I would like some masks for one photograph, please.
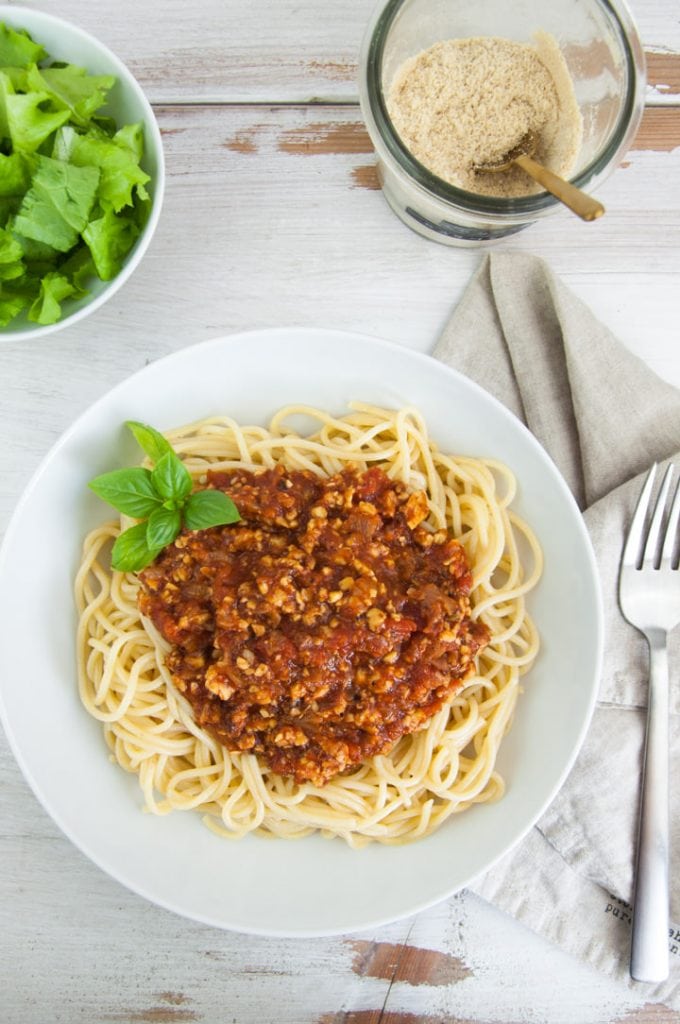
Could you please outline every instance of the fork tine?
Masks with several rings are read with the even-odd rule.
[[[622,563],[627,566],[638,567],[643,546],[643,533],[657,466],[656,462],[650,468],[638,500],[628,534],[622,557]]]
[[[647,569],[657,567],[659,563],[659,542],[664,515],[673,472],[673,466],[669,464],[664,475],[657,499],[649,529],[644,554],[643,566]]]
[[[680,519],[680,479],[676,485],[675,492],[667,524],[662,553],[662,562],[672,564],[676,547],[678,530],[678,526]]]

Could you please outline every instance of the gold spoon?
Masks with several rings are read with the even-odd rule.
[[[589,221],[595,220],[604,214],[605,210],[602,204],[532,159],[533,154],[537,149],[539,138],[536,132],[529,130],[513,148],[496,161],[475,165],[475,170],[487,173],[494,173],[506,171],[513,165],[517,165],[558,199],[584,220]]]

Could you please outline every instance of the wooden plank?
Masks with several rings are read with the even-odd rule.
[[[293,155],[372,154],[373,148],[358,108],[346,107],[345,120],[338,122],[330,120],[323,115],[315,120],[308,120],[299,127],[284,130],[280,135],[276,145],[280,151]],[[661,152],[669,152],[680,146],[680,106],[674,107],[649,107],[645,109],[642,121],[632,145],[632,150],[649,150]],[[258,139],[266,129],[264,125],[255,124],[236,134],[226,142],[227,148],[244,154],[257,152]],[[373,189],[380,189],[377,175],[368,175],[357,183]]]
[[[245,4],[230,0],[203,0],[190,18],[184,0],[166,0],[160,17],[155,3],[121,0],[104,15],[100,4],[83,5],[82,0],[39,0],[33,6],[71,20],[100,38],[129,65],[154,103],[198,101],[225,102],[298,102],[356,99],[356,67],[365,26],[374,7],[374,0],[353,0],[324,4],[322,17],[318,3],[289,0],[250,0]],[[650,89],[657,99],[677,89],[680,36],[676,0],[635,0],[635,16],[648,57]]]
[[[662,101],[677,103],[680,95],[680,55],[667,52],[648,52],[646,56],[647,68],[647,76],[649,87],[648,102]]]
[[[91,319],[36,343],[3,345],[0,477],[0,531],[35,465],[58,435],[92,400],[148,361],[217,333],[291,323],[361,330],[427,352],[482,257],[481,251],[449,249],[427,242],[401,225],[376,190],[371,147],[355,108],[203,107],[159,107],[168,163],[167,198],[157,235],[134,279]],[[0,849],[0,986],[3,1024],[42,1024],[46,1021],[255,1024],[275,1017],[282,1024],[532,1024],[574,1024],[680,1024],[680,1014],[583,967],[467,893],[405,922],[360,935],[308,942],[234,936],[177,918],[119,887],[71,846],[35,802],[0,734]],[[166,0],[160,18],[158,4],[119,0],[114,15],[79,0],[36,5],[89,26],[130,62],[157,100],[176,92],[186,102],[221,95],[237,100],[351,95],[357,41],[373,0],[326,5],[321,18],[318,3],[204,0],[193,18],[180,0]],[[562,213],[500,245],[541,255],[619,336],[668,379],[680,385],[675,328],[680,256],[679,148],[677,110],[649,110],[626,164],[602,188],[608,215],[592,227]],[[648,44],[678,49],[677,0],[637,0],[636,11]],[[677,56],[667,51],[655,55],[654,82],[677,92]]]
[[[633,144],[633,150],[648,150],[660,152],[669,152],[680,147],[680,107],[647,107]]]
[[[186,273],[197,302],[187,313],[189,324],[201,324],[200,310],[210,312],[205,330],[235,323],[251,327],[273,322],[314,322],[365,330],[428,350],[480,257],[479,250],[449,249],[423,240],[404,227],[373,188],[371,147],[355,114],[345,108],[232,108],[219,110],[199,108],[160,108],[159,114],[167,145],[171,182],[157,245],[176,254],[165,275],[148,267],[150,294],[159,310],[161,330],[175,331],[162,313]],[[524,249],[545,257],[566,280],[584,288],[604,320],[643,355],[649,349],[642,340],[652,330],[664,339],[669,333],[670,300],[657,273],[679,273],[677,226],[680,219],[680,195],[670,185],[680,166],[680,151],[666,153],[664,139],[650,131],[660,148],[629,153],[628,166],[616,173],[600,190],[609,212],[600,222],[586,226],[563,210],[500,246]],[[680,383],[671,337],[651,355]],[[648,188],[652,180],[668,180],[668,192]],[[679,113],[659,111],[664,124],[670,115],[676,131]],[[602,294],[596,283],[604,272],[609,290]],[[588,268],[584,267],[583,246],[588,244]],[[229,286],[234,274],[241,290]],[[211,239],[207,252],[202,251],[203,240]],[[213,129],[208,137],[204,129],[208,121]],[[216,294],[214,281],[225,281]]]
[[[347,120],[341,123],[330,123],[321,119],[284,133],[279,141],[279,148],[284,152],[301,155],[326,154],[373,154],[371,141],[357,112],[358,120],[350,120],[352,108],[348,107]],[[671,152],[680,147],[680,107],[659,107],[649,106],[644,111],[642,120],[631,147],[632,151]],[[378,191],[381,187],[375,162],[356,165],[352,170],[352,177],[355,187]],[[256,126],[236,136],[227,143],[230,149],[243,152],[255,152],[256,139],[260,129]],[[623,160],[622,167],[628,167],[631,163],[631,158]]]
[[[131,281],[90,319],[38,342],[2,346],[4,391],[0,411],[0,431],[6,439],[0,494],[0,528],[42,455],[76,415],[102,393],[148,361],[195,341],[232,331],[290,324],[317,325],[366,332],[428,352],[481,258],[482,250],[452,249],[419,238],[398,220],[375,187],[373,156],[355,108],[188,107],[158,109],[167,157],[168,183],[165,203],[155,240]],[[667,285],[680,272],[680,195],[674,184],[680,171],[680,149],[670,150],[653,124],[670,122],[677,134],[677,111],[659,110],[648,113],[651,143],[629,154],[626,164],[599,190],[608,212],[600,221],[586,226],[563,210],[498,246],[540,254],[621,338],[667,378],[680,386],[680,366],[671,326],[676,321],[675,290]]]
[[[23,821],[42,813],[26,788],[19,804],[0,793],[3,870],[0,874],[0,990],[3,994],[2,1024],[42,1024],[55,1020],[111,1024],[256,1024],[274,1019],[280,1024],[426,1024],[454,1021],[464,1024],[570,1024],[582,1020],[592,1024],[679,1024],[680,1015],[609,979],[576,962],[469,893],[463,893],[411,919],[362,934],[310,940],[271,939],[232,934],[179,918],[123,889],[82,856],[49,822],[40,842],[21,835]],[[5,742],[0,736],[0,763]]]

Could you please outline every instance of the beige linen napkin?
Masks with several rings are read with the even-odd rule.
[[[659,986],[636,983],[629,979],[630,917],[637,810],[645,720],[648,661],[646,642],[620,616],[616,593],[621,545],[646,472],[653,461],[680,460],[680,392],[654,375],[640,360],[627,351],[540,259],[510,251],[487,256],[442,334],[433,355],[481,384],[525,422],[555,461],[583,511],[598,561],[605,607],[605,658],[596,709],[586,742],[562,791],[524,841],[472,887],[475,892],[573,954],[631,985],[647,997],[680,1007],[680,785],[672,785],[671,890],[670,978]],[[672,684],[671,777],[676,779],[680,760],[680,691]],[[680,664],[680,630],[675,630],[670,643],[671,681],[676,681]]]

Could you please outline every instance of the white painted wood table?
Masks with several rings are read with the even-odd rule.
[[[33,6],[77,22],[107,43],[134,71],[155,107],[166,147],[168,181],[164,212],[153,244],[134,278],[92,318],[35,343],[2,345],[0,526],[4,527],[28,478],[58,436],[93,400],[150,360],[217,334],[278,325],[314,325],[361,331],[428,352],[479,261],[480,252],[442,248],[413,234],[392,215],[377,188],[370,145],[361,122],[354,83],[358,47],[373,0],[201,0],[119,0],[111,6],[78,0],[42,0]],[[680,1022],[680,1015],[594,973],[466,892],[417,917],[368,934],[313,941],[244,937],[192,923],[147,903],[104,875],[66,840],[37,803],[0,735],[0,1023],[99,1022],[347,1024],[434,1024],[442,1021],[619,1024]],[[677,0],[635,0],[634,7],[649,61],[648,108],[632,153],[600,192],[609,212],[587,227],[565,212],[500,245],[541,255],[620,337],[664,378],[680,386],[678,299],[680,292],[680,8]]]

